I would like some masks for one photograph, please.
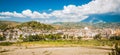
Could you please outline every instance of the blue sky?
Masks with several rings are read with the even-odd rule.
[[[119,15],[120,13],[120,1],[118,0],[0,0],[0,20],[8,20],[22,22],[33,20],[34,20],[45,23],[62,22],[81,22],[81,21],[86,19],[90,17],[90,15],[97,14],[102,14],[100,15],[106,14],[110,14],[113,18],[116,14],[117,15],[117,19],[118,21],[120,17]],[[105,19],[104,17],[103,22],[105,22],[104,19]],[[107,16],[105,17],[109,20],[107,17]],[[95,17],[93,18],[97,18],[99,17]],[[114,19],[109,19],[112,20]]]
[[[0,12],[4,11],[8,11],[12,12],[13,11],[20,12],[24,10],[29,9],[33,11],[40,11],[40,12],[49,10],[50,9],[55,10],[59,10],[63,9],[63,6],[67,5],[66,6],[71,4],[75,5],[79,6],[77,5],[82,5],[87,3],[91,1],[92,0],[0,0]]]

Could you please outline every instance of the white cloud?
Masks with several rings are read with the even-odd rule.
[[[20,13],[18,13],[15,11],[13,12],[1,12],[0,15],[3,16],[14,17],[25,18],[25,16]]]
[[[50,14],[44,13],[46,12],[40,13],[36,11],[34,11],[32,12],[31,10],[27,9],[27,10],[22,11],[22,14],[25,16],[32,18],[49,18]]]
[[[82,6],[78,6],[78,9],[80,10],[80,12],[82,12],[83,14],[101,14],[101,13],[118,12],[116,9],[119,9],[120,10],[120,0],[95,0],[95,1],[92,1],[91,2],[85,5],[82,5]],[[83,12],[84,12],[84,13]]]
[[[101,14],[113,12],[114,13],[120,12],[120,0],[94,0],[92,1],[87,4],[81,6],[77,6],[73,5],[64,6],[64,9],[62,10],[58,10],[54,11],[51,13],[54,17],[58,18],[62,18],[61,21],[61,22],[64,21],[68,22],[66,21],[70,22],[72,18],[72,21],[81,21],[87,18],[87,16],[88,18],[90,14]]]
[[[25,16],[31,17],[32,15],[32,11],[28,9],[23,11],[22,10],[22,14]]]
[[[1,12],[0,15],[3,16],[18,17],[24,18],[27,17],[34,19],[36,18],[36,20],[40,18],[44,19],[43,18],[45,19],[41,21],[44,22],[72,22],[73,20],[73,22],[77,21],[81,21],[87,18],[87,16],[88,18],[90,14],[101,14],[113,12],[114,13],[120,13],[120,0],[93,0],[87,4],[81,6],[71,5],[65,6],[64,5],[63,10],[55,10],[50,13],[49,14],[45,12],[41,13],[37,11],[32,11],[28,9],[23,11],[21,12],[23,13],[11,12]],[[50,19],[52,18],[57,18],[55,19]],[[50,9],[47,11],[51,10],[53,9]]]
[[[64,10],[60,11],[64,14],[74,14],[82,16],[84,15],[91,14],[99,14],[113,12],[118,12],[118,9],[120,13],[120,0],[94,0],[92,1],[87,4],[81,6],[77,6],[73,5],[64,6]],[[60,12],[59,11],[59,13],[60,13]]]

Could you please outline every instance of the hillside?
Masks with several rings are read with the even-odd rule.
[[[1,30],[5,30],[9,28],[15,27],[20,24],[19,22],[11,21],[0,21],[0,28]]]
[[[26,27],[34,29],[49,30],[53,29],[55,28],[51,25],[40,23],[41,22],[32,21],[21,23],[13,21],[0,21],[0,28],[1,30],[5,30],[13,28],[17,28],[21,29],[22,27]]]
[[[50,25],[41,23],[40,22],[32,21],[28,21],[30,22],[26,22],[21,24],[17,26],[19,28],[26,27],[34,29],[35,29],[48,30],[55,28],[54,27]]]

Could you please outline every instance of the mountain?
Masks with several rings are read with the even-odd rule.
[[[65,27],[65,29],[78,28],[83,28],[87,26],[91,27],[93,25],[91,23],[83,22],[57,22],[52,24],[57,25],[62,26],[60,27],[64,29]]]
[[[97,23],[102,23],[115,22],[120,22],[120,15],[118,14],[96,14],[98,15],[94,14],[92,15],[91,15],[86,19],[80,22],[84,22]]]
[[[58,22],[52,24],[60,25],[64,28],[82,28],[86,26],[94,28],[120,28],[120,14],[108,13],[106,14],[95,14],[89,15],[89,17],[84,20],[83,20],[79,22]]]
[[[120,28],[120,22],[111,22],[103,23],[105,22],[96,23],[82,22],[57,22],[52,24],[56,25],[60,25],[62,29],[63,28],[67,29],[71,28],[69,29],[74,28],[83,28],[87,26],[87,27],[94,28]]]

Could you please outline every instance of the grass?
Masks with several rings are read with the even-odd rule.
[[[80,41],[76,40],[51,40],[49,41],[38,41],[28,42],[24,42],[20,43],[20,45],[25,46],[34,46],[38,45],[43,46],[113,46],[114,43],[119,43],[120,46],[120,41],[116,41],[104,40],[78,40]],[[18,43],[17,42],[17,44],[18,44]],[[16,45],[16,44],[15,43],[15,45]]]
[[[14,43],[8,42],[2,42],[1,41],[0,46],[8,46],[12,45],[21,46],[26,46],[26,48],[29,48],[27,46],[48,46],[49,47],[54,46],[58,47],[56,46],[62,46],[60,47],[65,46],[112,46],[115,44],[113,43],[118,43],[120,47],[120,40],[116,40],[112,41],[108,40],[48,40],[46,41],[40,41],[26,42],[18,42]]]

